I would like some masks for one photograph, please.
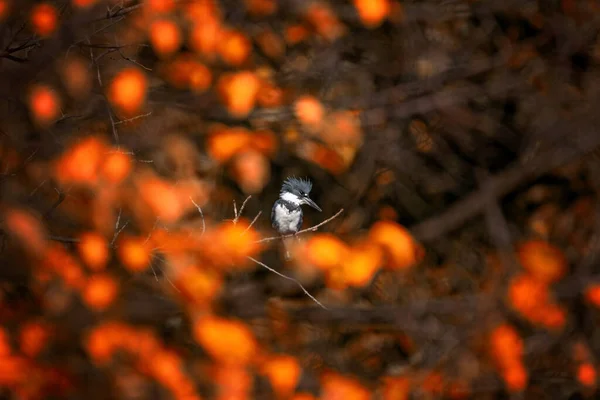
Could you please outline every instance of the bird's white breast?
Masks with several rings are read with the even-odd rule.
[[[275,217],[279,224],[281,230],[295,231],[300,228],[297,225],[300,217],[301,211],[300,209],[289,211],[285,206],[281,205],[277,205],[275,209]]]

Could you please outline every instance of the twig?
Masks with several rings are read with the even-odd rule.
[[[262,213],[262,211],[259,211],[258,213],[249,225],[242,234],[243,235],[252,227]]]
[[[328,223],[339,216],[345,209],[342,208],[334,215],[318,224],[300,231],[294,234],[290,234],[278,236],[269,237],[258,240],[256,243],[261,243],[275,240],[279,240],[284,239],[290,237],[294,237],[307,232],[314,232],[320,227]]]
[[[317,304],[324,309],[328,308],[326,307],[307,291],[301,283],[295,279],[291,277],[285,275],[281,273],[261,262],[249,256],[247,258],[259,265],[276,274],[281,277],[292,281],[296,283],[308,297],[309,297]]]
[[[235,199],[233,200],[234,212],[234,216],[233,223],[236,224],[241,216],[248,200],[253,196],[249,195],[244,201],[242,204],[242,205],[238,213],[237,206]]]
[[[48,219],[55,210],[59,207],[61,203],[65,200],[66,196],[64,192],[56,188],[55,187],[55,191],[58,193],[58,197],[54,204],[50,207],[50,209],[43,214],[43,219]]]
[[[53,241],[65,243],[76,243],[80,242],[80,239],[78,238],[72,238],[57,236],[49,235],[48,238],[49,239]]]
[[[200,214],[202,221],[202,231],[201,235],[203,235],[205,232],[206,228],[204,216],[201,208],[192,198],[190,195],[190,199],[191,201],[195,206]]]
[[[149,116],[153,113],[152,112],[148,112],[148,113],[136,116],[128,119],[117,121],[114,124],[116,125],[124,123],[133,121],[138,119],[141,118]]]

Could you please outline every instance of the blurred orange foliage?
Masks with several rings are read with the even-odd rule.
[[[380,25],[385,17],[389,15],[391,7],[389,0],[352,0],[358,12],[360,18],[364,25],[370,28],[374,28]]]
[[[74,0],[72,1],[74,6],[82,8],[86,8],[91,6],[95,4],[97,0]]]
[[[0,21],[4,20],[8,15],[10,11],[10,5],[9,1],[11,0],[0,0]]]
[[[224,222],[207,232],[202,239],[204,246],[203,256],[207,262],[209,262],[216,266],[226,269],[237,268],[244,268],[248,265],[255,265],[249,263],[248,256],[256,256],[262,249],[262,245],[258,243],[259,235],[253,228],[248,228],[250,222],[245,219],[241,218],[236,223],[232,222]]]
[[[77,245],[81,259],[93,271],[99,271],[105,269],[109,257],[108,242],[104,236],[96,232],[86,232],[81,234],[79,238],[80,240]]]
[[[127,67],[119,72],[114,78],[111,83],[108,90],[108,98],[114,107],[120,112],[127,116],[132,116],[139,111],[145,101],[148,83],[145,74],[139,69],[135,67]]]
[[[118,242],[117,253],[120,260],[126,268],[133,272],[139,272],[148,268],[151,261],[150,249],[145,239],[138,237],[123,235]]]
[[[21,352],[25,355],[32,358],[37,357],[39,354],[45,347],[51,335],[51,330],[48,324],[37,321],[29,321],[21,326],[19,338],[20,348]]]
[[[170,56],[178,50],[182,42],[181,32],[177,24],[171,20],[165,19],[159,19],[152,22],[149,29],[149,35],[151,44],[155,52],[161,57],[166,57]]]
[[[325,114],[325,108],[319,100],[312,96],[304,95],[306,96],[300,96],[296,101],[294,105],[296,117],[305,128],[313,130],[317,129],[322,125]]]
[[[80,99],[88,95],[92,87],[92,81],[88,66],[82,58],[76,56],[72,56],[66,59],[60,68],[61,80],[65,87],[68,94],[76,99]]]
[[[305,253],[308,261],[322,270],[327,271],[338,266],[341,263],[347,259],[350,249],[345,243],[335,236],[331,234],[323,233],[325,234],[317,234],[311,237],[308,241]]]
[[[567,271],[567,262],[565,257],[561,250],[542,240],[529,240],[519,246],[518,251],[519,260],[524,269],[526,270],[535,278],[546,284],[551,284],[561,279]]]
[[[98,311],[102,311],[109,307],[114,301],[118,294],[119,286],[115,278],[105,274],[97,274],[91,276],[88,280],[82,294],[83,299],[90,309]]]
[[[233,66],[239,66],[248,60],[251,53],[252,46],[250,41],[244,33],[232,29],[228,30],[225,29],[220,31],[219,42],[217,49],[222,60]]]
[[[29,97],[29,104],[30,112],[34,120],[41,126],[46,126],[55,121],[60,114],[61,102],[59,97],[55,91],[50,87],[46,85],[37,85],[32,88]]]
[[[383,400],[409,400],[410,394],[411,383],[409,378],[401,376],[395,377],[390,376],[383,379],[383,388],[382,392]]]
[[[240,127],[227,127],[223,125],[217,125],[212,127],[208,138],[207,145],[209,154],[216,160],[221,163],[226,162],[239,152],[250,145],[251,139],[249,131],[247,129]]]
[[[504,379],[509,390],[515,392],[522,391],[526,386],[528,379],[528,374],[522,361],[524,349],[523,341],[514,328],[507,324],[502,324],[495,328],[492,333],[490,339],[491,352]]]
[[[577,372],[577,380],[584,386],[592,387],[596,385],[597,375],[595,367],[590,363],[583,363],[578,367]]]
[[[55,175],[57,180],[63,185],[73,184],[88,185],[94,186],[98,181],[99,176],[98,172],[102,162],[105,159],[108,148],[106,144],[102,138],[92,136],[88,136],[79,142],[71,145],[66,152],[62,154],[55,164]]]
[[[190,302],[196,307],[204,307],[210,305],[210,302],[218,295],[223,284],[222,278],[216,271],[194,265],[185,264],[180,267],[174,268],[173,274],[174,278],[172,279],[174,284],[186,301]]]
[[[258,77],[253,72],[247,71],[241,71],[234,73],[228,73],[221,76],[218,82],[218,92],[223,102],[231,115],[237,118],[242,118],[248,115],[254,107],[260,84]]]
[[[175,6],[175,0],[144,0],[144,5],[147,10],[151,13],[158,13],[156,14],[164,13],[168,13],[174,10]]]
[[[246,7],[248,11],[251,15],[259,17],[263,17],[271,15],[277,11],[278,5],[276,0],[244,0]]]
[[[131,156],[120,151],[114,150],[105,156],[101,169],[101,174],[105,181],[111,184],[118,185],[129,176],[132,168]]]
[[[252,333],[246,325],[240,322],[226,319],[214,316],[206,316],[198,319],[194,325],[194,336],[196,340],[206,351],[210,356],[218,362],[229,366],[244,365],[251,363],[258,350],[258,345]]]
[[[278,397],[283,398],[288,398],[294,391],[299,380],[301,372],[301,369],[297,359],[291,356],[285,355],[274,355],[267,357],[261,367],[262,373],[268,377],[274,390]]]
[[[330,372],[328,372],[323,374],[321,380],[322,386],[322,390],[320,399],[325,400],[335,400],[339,399],[352,400],[367,400],[371,399],[369,390],[367,389],[355,379]]]
[[[42,37],[48,37],[56,30],[58,21],[58,13],[55,7],[48,3],[38,3],[31,9],[31,22],[34,32]]]
[[[378,221],[370,229],[369,234],[369,238],[372,242],[381,246],[387,257],[385,266],[390,269],[405,269],[415,265],[423,259],[423,250],[421,246],[415,242],[408,230],[394,222],[388,221]]]
[[[196,92],[204,92],[209,88],[212,82],[212,74],[209,68],[202,63],[194,59],[192,55],[186,53],[179,55],[165,66],[163,70],[166,77],[167,81],[177,88],[182,89],[190,89]]]
[[[256,194],[262,191],[269,181],[271,168],[269,161],[264,155],[254,149],[249,149],[239,154],[234,158],[232,166],[232,175],[244,193],[249,194]]]
[[[8,232],[16,237],[19,242],[32,254],[39,255],[45,251],[48,245],[45,228],[38,218],[26,211],[17,209],[9,209],[4,216],[4,224]]]
[[[319,35],[332,42],[344,35],[347,31],[345,26],[340,21],[328,4],[317,0],[313,0],[307,8],[305,14],[306,19],[314,28]]]

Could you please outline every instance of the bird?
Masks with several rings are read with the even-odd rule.
[[[312,189],[312,183],[310,180],[293,177],[288,177],[283,183],[279,194],[279,198],[275,201],[271,213],[271,220],[272,226],[282,237],[291,234],[297,234],[302,225],[303,217],[302,205],[307,205],[321,212],[321,209],[309,196]],[[290,258],[289,252],[286,245],[286,259]]]

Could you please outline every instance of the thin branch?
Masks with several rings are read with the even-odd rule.
[[[262,213],[262,211],[259,211],[258,213],[249,225],[242,234],[243,235],[252,227]]]
[[[202,221],[202,231],[201,235],[203,235],[205,233],[206,227],[204,216],[201,208],[192,198],[190,195],[190,199],[191,201],[195,206],[200,214]]]
[[[53,241],[65,243],[76,243],[80,242],[80,239],[78,238],[72,238],[57,236],[49,235],[48,238],[49,239]]]
[[[303,292],[317,304],[324,309],[328,309],[326,307],[307,291],[301,283],[295,279],[291,277],[285,275],[281,273],[261,262],[249,256],[247,258],[266,269],[274,273],[283,278],[290,280],[294,282],[301,288]]]
[[[236,210],[235,220],[234,218],[234,224],[237,223],[242,214],[245,207],[248,201],[252,196],[250,194],[244,201],[241,206],[238,213]],[[235,201],[234,203],[234,209],[235,207]]]
[[[116,125],[124,123],[133,121],[138,119],[141,118],[149,116],[153,113],[152,112],[148,112],[148,113],[136,116],[128,119],[117,121],[114,124]]]
[[[284,239],[290,237],[294,237],[301,234],[308,232],[314,232],[320,227],[328,223],[339,216],[345,209],[342,208],[334,215],[318,224],[300,231],[294,234],[290,234],[286,235],[269,237],[258,240],[256,243],[260,243],[277,240]]]

